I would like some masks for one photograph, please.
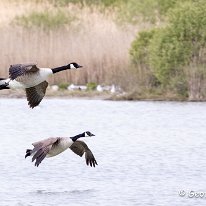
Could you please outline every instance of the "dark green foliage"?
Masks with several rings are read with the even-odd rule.
[[[193,54],[196,55],[200,48],[200,47],[205,46],[206,34],[206,13],[205,15],[206,7],[206,2],[201,0],[200,0],[193,3],[188,2],[175,9],[171,12],[170,13],[169,18],[170,16],[169,21],[171,25],[171,28],[175,29],[176,33],[176,35],[179,41],[186,41],[193,49]]]
[[[172,78],[175,76],[183,75],[181,70],[180,67],[186,64],[189,60],[189,58],[191,51],[190,45],[184,43],[184,41],[179,41],[174,31],[168,27],[163,29],[158,29],[156,33],[152,39],[149,46],[149,61],[150,67],[151,67],[154,74],[157,78],[163,85],[167,85],[169,82],[170,78]]]
[[[172,77],[182,75],[184,67],[189,64],[192,58],[198,57],[200,49],[205,46],[206,42],[206,17],[205,13],[206,7],[206,3],[199,5],[199,3],[190,3],[188,2],[171,11],[169,18],[169,25],[165,28],[158,31],[151,41],[150,48],[150,64],[154,70],[155,74],[162,83],[167,84]]]
[[[155,32],[155,30],[150,30],[152,31],[147,31],[139,32],[137,37],[132,43],[131,50],[130,48],[130,53],[132,60],[134,64],[148,64],[148,56],[149,54],[148,47],[150,44],[150,42]]]
[[[149,63],[149,46],[151,43],[151,41],[156,31],[157,30],[150,30],[152,31],[147,31],[139,32],[138,37],[132,42],[132,46],[130,50],[130,54],[134,69],[133,69],[136,74],[137,72],[137,81],[139,85],[143,85],[147,87],[155,86],[153,87],[159,86],[159,82],[152,72]]]
[[[149,70],[165,88],[169,88],[181,95],[188,96],[188,92],[190,93],[191,82],[195,88],[201,84],[202,80],[205,75],[206,71],[202,72],[205,74],[201,75],[199,74],[203,71],[198,68],[203,68],[199,65],[205,64],[206,53],[205,55],[206,45],[206,2],[202,0],[192,1],[185,1],[185,3],[179,4],[183,1],[180,1],[174,9],[170,10],[168,17],[168,23],[166,27],[140,33],[133,43],[130,52],[132,62],[136,65],[137,69],[141,65],[145,69]]]

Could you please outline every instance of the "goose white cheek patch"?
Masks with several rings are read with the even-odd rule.
[[[75,68],[73,64],[71,64],[70,67],[72,69],[76,69],[76,66]]]

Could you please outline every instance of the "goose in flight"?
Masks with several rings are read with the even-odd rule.
[[[17,89],[21,88],[26,90],[26,94],[29,106],[33,108],[39,105],[45,95],[48,84],[47,80],[49,76],[58,72],[69,69],[76,69],[82,67],[76,63],[72,62],[67,65],[58,67],[56,68],[38,68],[36,64],[19,64],[11,65],[9,69],[9,77],[8,79],[0,78],[0,90],[5,89]]]
[[[93,154],[86,144],[82,141],[77,140],[82,137],[88,137],[95,136],[95,135],[88,131],[82,133],[72,137],[53,137],[33,143],[34,148],[32,149],[27,149],[26,152],[25,158],[29,156],[32,156],[32,162],[35,161],[35,166],[39,167],[39,165],[45,157],[52,157],[57,155],[69,148],[76,154],[82,157],[85,152],[85,154],[86,164],[95,167],[96,164],[97,166],[97,162],[95,159]]]

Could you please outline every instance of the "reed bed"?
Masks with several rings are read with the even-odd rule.
[[[52,12],[56,9],[48,3],[39,3],[28,1],[15,1],[7,1],[3,0],[0,4],[0,47],[0,77],[4,77],[8,76],[8,69],[10,64],[23,63],[37,63],[39,67],[53,67],[66,64],[74,61],[84,66],[82,70],[63,72],[51,77],[50,82],[56,84],[56,83],[65,82],[79,84],[84,84],[88,82],[94,82],[100,84],[118,84],[123,87],[127,86],[133,77],[128,68],[129,62],[128,52],[131,42],[138,31],[145,26],[135,26],[122,27],[117,25],[114,20],[114,13],[102,13],[96,8],[91,9],[86,7],[82,8],[72,5],[60,9],[70,15],[73,15],[75,20],[69,24],[62,27],[50,29],[46,29],[42,27],[26,27],[15,24],[16,18],[23,15],[27,15],[33,11],[47,11]]]

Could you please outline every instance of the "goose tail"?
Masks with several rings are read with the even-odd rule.
[[[9,86],[8,82],[6,80],[8,79],[4,78],[0,78],[0,90],[5,89],[10,89]]]
[[[32,152],[32,150],[31,149],[27,149],[26,152],[25,158],[28,158],[26,157],[31,156]]]

